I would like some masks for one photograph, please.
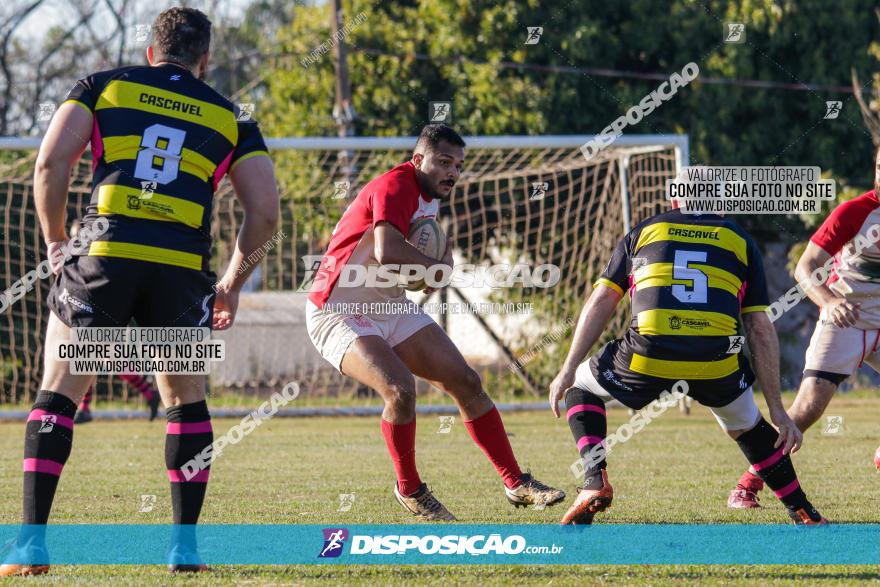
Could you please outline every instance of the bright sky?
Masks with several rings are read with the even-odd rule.
[[[37,38],[42,38],[51,27],[62,24],[68,19],[75,18],[76,12],[71,8],[68,0],[48,0],[34,11],[22,25],[17,35],[18,39]],[[181,5],[180,1],[166,0],[134,0],[130,5],[134,14],[145,17],[145,24],[149,24],[157,14],[166,8]],[[221,6],[224,18],[237,19],[242,17],[245,9],[251,0],[222,0],[215,5]],[[196,0],[187,4],[196,8],[202,8],[210,3]],[[14,0],[13,5],[15,10],[25,4],[24,0]],[[103,3],[96,3],[101,14],[106,12]],[[119,3],[114,1],[114,5]]]

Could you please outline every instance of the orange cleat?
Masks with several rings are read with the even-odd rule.
[[[603,484],[602,489],[581,489],[578,494],[573,504],[561,520],[561,525],[588,525],[592,523],[595,514],[602,511],[611,506],[613,499],[613,489],[608,480],[606,469],[602,469],[601,473]]]
[[[0,577],[27,576],[33,576],[46,574],[49,570],[49,565],[9,564],[0,565]]]
[[[787,512],[795,525],[826,525],[830,522],[820,514],[816,509],[812,507]]]

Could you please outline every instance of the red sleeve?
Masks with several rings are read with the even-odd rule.
[[[832,256],[836,255],[845,245],[857,235],[869,214],[880,206],[873,192],[868,192],[835,208],[823,223],[810,240]]]
[[[380,222],[384,221],[390,223],[405,236],[408,234],[410,221],[417,206],[417,195],[415,199],[406,187],[398,182],[388,182],[386,185],[380,186],[371,194],[372,224],[374,228]]]

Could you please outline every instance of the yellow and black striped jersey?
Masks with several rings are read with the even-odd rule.
[[[742,351],[743,339],[740,335],[740,314],[765,310],[769,302],[761,255],[751,237],[736,224],[717,215],[685,215],[676,209],[643,221],[620,241],[608,265],[597,282],[631,296],[632,321],[624,337],[595,357],[594,374],[598,376],[611,369],[610,377],[600,379],[615,379],[625,387],[654,386],[669,388],[669,380],[687,379],[692,395],[700,396],[700,389],[744,390],[754,381],[754,375]]]
[[[118,257],[172,265],[198,270],[208,270],[211,244],[210,225],[213,195],[224,175],[239,163],[254,156],[268,153],[256,122],[246,119],[232,103],[182,67],[171,64],[126,67],[94,74],[77,82],[66,98],[94,115],[91,142],[93,161],[92,197],[83,222],[87,224],[100,215],[108,219],[110,229],[89,247],[88,255]]]

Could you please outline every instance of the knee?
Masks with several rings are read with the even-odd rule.
[[[445,392],[457,397],[472,397],[478,395],[482,392],[482,382],[478,373],[468,366],[455,373],[455,375],[442,383]]]
[[[415,388],[414,381],[411,377],[409,381],[389,383],[382,394],[385,399],[385,403],[399,413],[414,413],[415,409]]]
[[[565,405],[568,407],[584,404],[598,406],[604,408],[604,400],[592,392],[586,389],[578,387],[572,387],[565,392],[564,399]]]

